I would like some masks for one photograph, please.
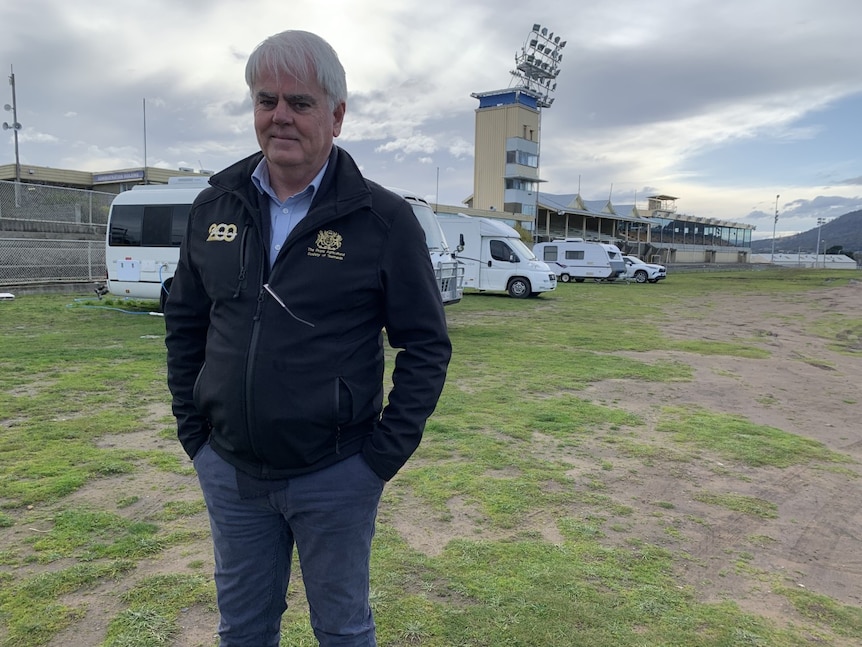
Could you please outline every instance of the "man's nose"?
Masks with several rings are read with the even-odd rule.
[[[273,121],[277,123],[290,123],[293,119],[293,112],[287,102],[283,100],[279,100],[273,115]]]

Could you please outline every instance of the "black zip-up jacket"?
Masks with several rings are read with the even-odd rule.
[[[253,184],[250,176],[263,155],[258,153],[213,176],[192,207],[165,310],[168,380],[181,443],[191,458],[208,439],[218,454],[243,472],[258,478],[284,478],[321,469],[360,451],[377,475],[388,481],[418,447],[425,425],[442,391],[451,350],[441,298],[421,228],[409,205],[400,197],[363,178],[349,154],[334,145],[328,167],[306,217],[289,234],[270,271],[269,258],[270,220],[268,200]],[[397,351],[387,405],[383,408],[384,330],[389,344]]]

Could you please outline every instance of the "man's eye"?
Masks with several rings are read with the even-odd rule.
[[[276,106],[276,101],[272,99],[264,98],[258,98],[258,105],[269,108]]]

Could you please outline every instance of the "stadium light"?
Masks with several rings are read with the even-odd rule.
[[[776,195],[775,204],[775,211],[773,232],[772,241],[772,249],[770,263],[774,262],[775,245],[776,231],[777,222],[779,217],[778,206],[778,201],[781,195]]]
[[[568,42],[539,24],[534,24],[532,29],[520,51],[515,54],[515,69],[510,72],[518,86],[528,91],[537,97],[537,105],[541,108],[549,108],[553,102],[551,95],[556,90],[556,79],[559,75],[562,58],[562,50]]]
[[[818,230],[817,243],[815,253],[815,267],[817,266],[820,253],[820,246],[822,226],[830,220],[824,217],[819,217],[817,220]],[[826,265],[825,250],[824,248],[823,260],[823,264],[824,270]]]
[[[12,105],[7,104],[3,106],[6,111],[12,111],[12,124],[5,122],[1,125],[4,131],[9,129],[13,129],[15,158],[16,178],[16,182],[20,184],[21,178],[21,172],[19,156],[18,131],[23,127],[17,120],[17,108],[15,86],[15,79],[13,67],[11,65],[10,70],[9,82],[12,88]]]

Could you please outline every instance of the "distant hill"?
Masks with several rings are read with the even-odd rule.
[[[845,214],[826,223],[820,228],[820,251],[828,250],[840,245],[843,253],[852,252],[858,258],[862,258],[862,209]],[[815,253],[818,239],[818,227],[792,236],[775,237],[775,253],[795,253],[800,252]],[[772,238],[752,241],[752,253],[770,253],[772,249]]]

